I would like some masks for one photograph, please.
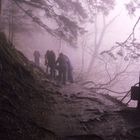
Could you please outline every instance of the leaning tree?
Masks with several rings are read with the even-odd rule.
[[[6,7],[4,13],[3,11],[4,16],[3,16],[5,20],[1,20],[1,26],[4,25],[4,21],[9,20],[7,19],[11,16],[14,20],[14,25],[13,26],[21,28],[17,25],[22,25],[26,27],[27,27],[27,24],[25,25],[27,19],[25,19],[26,15],[28,17],[34,22],[42,28],[46,30],[47,32],[53,36],[58,37],[69,43],[73,46],[76,46],[77,39],[79,35],[85,33],[86,31],[83,26],[81,25],[85,23],[88,18],[88,14],[86,10],[84,8],[82,4],[83,3],[79,1],[67,0],[69,1],[61,0],[11,0],[13,1],[8,0],[11,5],[9,6],[7,3],[7,10]],[[47,22],[43,20],[41,16],[38,15],[36,11],[38,11],[38,13],[42,12],[44,13],[44,17],[42,17],[49,20],[51,19],[53,25],[53,23],[57,25],[56,28],[51,28],[53,27],[48,26]],[[9,12],[5,12],[8,11],[9,7],[12,7],[11,8],[11,12],[9,9]],[[14,10],[16,9],[16,13]],[[24,19],[24,23],[23,25],[23,21]],[[17,12],[17,11],[19,11],[21,12]],[[6,14],[8,13],[9,15]]]

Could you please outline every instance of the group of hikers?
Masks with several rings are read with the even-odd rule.
[[[63,84],[66,84],[66,81],[73,83],[73,68],[69,59],[65,54],[61,53],[59,55],[57,59],[56,60],[56,56],[54,52],[55,51],[49,50],[48,49],[45,55],[45,58],[43,59],[45,59],[46,73],[49,77],[52,80],[56,80]],[[38,67],[39,65],[39,61],[40,53],[37,51],[34,52],[34,57],[35,63]]]

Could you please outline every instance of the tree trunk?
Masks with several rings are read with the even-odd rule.
[[[99,47],[97,44],[98,31],[97,26],[97,16],[96,14],[95,18],[94,31],[95,29],[94,43],[94,51],[91,57],[90,64],[89,62],[88,70],[87,71],[89,77],[92,71],[93,66],[95,62],[95,59],[98,53]]]
[[[103,27],[101,33],[99,37],[99,40],[98,37],[97,20],[97,16],[96,14],[95,19],[94,30],[95,30],[94,45],[94,51],[91,57],[91,58],[87,72],[87,73],[89,77],[92,73],[92,70],[95,63],[95,61],[98,55],[99,50],[101,46],[102,41],[105,34],[106,29],[108,28],[111,23],[113,23],[113,21],[119,16],[117,15],[108,22],[108,23],[107,25],[105,21],[105,17],[103,14]]]

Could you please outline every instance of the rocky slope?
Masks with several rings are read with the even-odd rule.
[[[36,120],[39,118],[41,120],[43,119],[42,112],[42,110],[49,110],[49,105],[46,101],[47,96],[47,92],[42,89],[41,85],[37,79],[37,77],[43,76],[43,74],[41,70],[33,65],[33,64],[26,59],[23,54],[14,49],[10,44],[3,33],[0,33],[0,139],[3,140],[34,140],[55,139],[55,134],[47,129],[42,127],[40,123],[39,125]]]
[[[37,67],[31,62],[21,53],[12,47],[8,41],[3,33],[0,33],[0,140],[55,140],[59,139],[66,140],[130,140],[139,140],[140,124],[140,115],[139,111],[129,109],[121,103],[115,99],[109,96],[101,94],[98,94],[93,91],[86,89],[81,85],[75,84],[71,84],[63,86],[59,86],[54,82],[50,82],[45,75],[41,69]]]

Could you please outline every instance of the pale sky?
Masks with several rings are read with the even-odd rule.
[[[106,48],[111,48],[109,47],[113,46],[116,41],[119,42],[121,42],[125,40],[129,35],[132,31],[132,29],[135,23],[138,18],[139,14],[138,12],[140,12],[139,10],[136,14],[136,16],[130,16],[125,8],[124,4],[130,1],[128,0],[116,0],[116,4],[115,9],[112,10],[109,15],[106,19],[107,22],[114,18],[116,15],[117,17],[114,21],[109,27],[106,31],[106,36],[105,34],[104,40],[102,45]],[[98,28],[100,34],[100,29],[102,26],[102,22],[99,18],[98,23],[99,21]],[[89,25],[89,29],[91,33],[92,32],[94,32],[93,26],[92,24],[90,27]],[[140,29],[139,27],[136,33],[139,31],[140,31]],[[92,40],[94,39],[91,39],[91,45],[93,41]],[[94,37],[94,33],[93,33],[93,35]],[[140,40],[140,35],[139,38]],[[139,26],[140,28],[140,25]]]

